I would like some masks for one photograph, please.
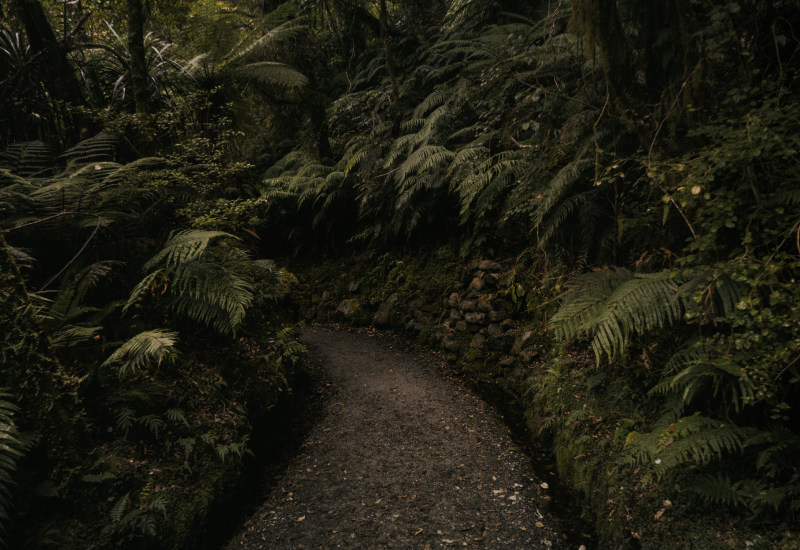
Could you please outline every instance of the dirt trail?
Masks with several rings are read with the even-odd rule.
[[[227,549],[396,548],[437,548],[450,547],[527,549],[560,547],[558,536],[548,524],[546,491],[539,487],[526,457],[514,448],[507,429],[488,406],[445,373],[436,361],[402,349],[395,341],[363,332],[313,327],[303,330],[302,340],[326,367],[335,390],[326,413],[310,433],[300,451],[260,510],[247,523]]]

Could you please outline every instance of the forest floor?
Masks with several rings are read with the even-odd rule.
[[[246,523],[229,544],[227,550],[338,548],[560,548],[561,542],[548,512],[547,484],[538,482],[528,458],[514,446],[507,428],[494,410],[450,374],[438,355],[415,352],[399,342],[367,330],[343,330],[314,326],[303,329],[302,340],[309,348],[313,359],[323,366],[331,386],[325,411],[258,511]]]

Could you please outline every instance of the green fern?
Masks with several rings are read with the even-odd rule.
[[[584,336],[592,337],[592,346],[598,363],[604,353],[610,360],[623,353],[634,335],[642,335],[674,323],[679,319],[683,310],[677,287],[671,273],[635,274],[620,267],[585,274],[570,283],[570,287],[562,296],[562,305],[548,324],[557,339],[563,340]]]
[[[216,240],[222,238],[236,239],[236,237],[228,233],[220,231],[185,230],[172,234],[165,246],[144,265],[143,270],[148,271],[160,265],[169,268],[175,268],[181,265],[200,259],[212,243]]]
[[[0,152],[0,169],[6,170],[24,178],[42,176],[50,170],[53,160],[53,152],[51,148],[41,141],[26,142],[11,144],[4,151]]]
[[[128,407],[122,407],[117,410],[116,419],[116,428],[122,432],[124,437],[127,437],[136,420],[136,414],[134,410]]]
[[[111,133],[101,132],[95,136],[82,141],[65,151],[61,156],[71,164],[81,165],[92,163],[115,162],[119,145],[119,138]]]
[[[252,278],[248,273],[251,262],[245,254],[231,249],[226,250],[215,244],[223,239],[236,239],[233,235],[220,231],[184,230],[173,234],[162,249],[145,264],[144,269],[151,272],[142,279],[133,290],[123,311],[127,311],[142,300],[159,281],[164,285],[163,292],[169,292],[166,306],[175,312],[210,326],[223,334],[234,334],[237,328],[243,321],[247,310],[254,300],[254,288]]]
[[[715,353],[714,343],[701,340],[696,340],[687,344],[672,356],[666,364],[664,370],[664,378],[649,391],[651,395],[668,395],[667,408],[678,414],[692,403],[696,397],[710,395],[716,398],[723,398],[732,404],[736,412],[740,412],[744,405],[754,398],[754,387],[746,372],[735,359],[727,354]]]
[[[178,353],[174,346],[177,341],[178,333],[161,330],[150,330],[138,334],[127,341],[118,348],[103,362],[103,366],[117,366],[120,377],[133,374],[142,369],[174,363]]]
[[[679,467],[704,465],[728,455],[740,454],[743,449],[743,436],[742,431],[726,423],[696,413],[673,421],[668,417],[664,417],[654,426],[652,431],[643,433],[634,431],[629,433],[626,439],[625,451],[623,460],[636,464],[647,464],[660,478],[670,471]]]
[[[122,519],[131,501],[129,492],[121,496],[112,507],[110,513],[110,517],[113,523],[119,523]]]
[[[240,66],[231,70],[232,77],[242,80],[267,85],[275,85],[290,88],[301,88],[306,86],[309,81],[307,77],[295,69],[282,63],[263,61]]]
[[[726,474],[720,472],[714,476],[710,475],[697,476],[692,485],[692,491],[709,504],[724,505],[729,507],[749,510],[755,516],[779,512],[791,494],[789,488],[772,486],[762,479],[745,478],[734,481]]]
[[[11,402],[13,396],[0,388],[0,544],[3,544],[3,537],[10,520],[10,512],[13,506],[12,489],[15,484],[15,476],[18,462],[23,456],[26,447],[14,421],[14,416],[19,409]]]

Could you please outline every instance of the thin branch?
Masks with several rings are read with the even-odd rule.
[[[673,111],[684,89],[696,70],[700,67],[699,62],[682,84],[671,105],[664,117],[659,124],[649,147],[647,164],[649,168],[652,163],[651,159],[653,150],[657,139],[663,126]],[[697,235],[691,223],[681,207],[674,199],[664,188],[661,184],[658,184],[659,189],[669,198],[669,200],[675,207],[687,225],[695,241],[697,240]]]
[[[532,148],[534,149],[539,148],[539,145],[523,144],[519,142],[515,139],[513,135],[509,135],[510,140],[516,145],[520,148]]]
[[[610,90],[607,84],[606,89],[606,97],[605,102],[598,117],[595,121],[592,127],[595,147],[595,185],[599,179],[600,148],[597,128],[606,111],[610,101]]]
[[[92,232],[79,250],[62,269],[50,278],[39,290],[39,292],[43,291],[69,268],[77,259],[80,256],[97,233],[103,221],[102,217],[96,214],[91,214],[87,213],[84,215],[96,217],[98,221]]]
[[[5,230],[5,232],[10,232],[49,221],[63,216],[72,215],[82,215],[93,216],[94,214],[83,213],[79,212],[62,212],[57,214],[44,218],[13,227],[9,229]]]
[[[656,141],[663,126],[673,111],[682,93],[689,81],[700,66],[699,62],[683,82],[667,112],[659,124],[653,138],[648,151],[648,164],[649,164]]]
[[[127,66],[128,60],[112,47],[103,43],[87,42],[74,43],[74,48],[98,49],[102,49],[107,51],[119,60],[123,65]]]
[[[63,40],[65,44],[74,37],[74,36],[81,28],[86,22],[93,12],[89,11],[85,12],[78,21],[68,33]]]

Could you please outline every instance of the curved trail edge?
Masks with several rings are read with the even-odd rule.
[[[514,447],[507,428],[490,407],[446,373],[446,368],[431,355],[423,355],[404,350],[396,342],[365,331],[348,331],[316,326],[303,329],[302,340],[326,367],[335,390],[320,421],[312,429],[299,452],[272,493],[229,546],[228,550],[339,548],[560,548],[559,539],[547,515],[549,497],[537,482],[528,458]]]

